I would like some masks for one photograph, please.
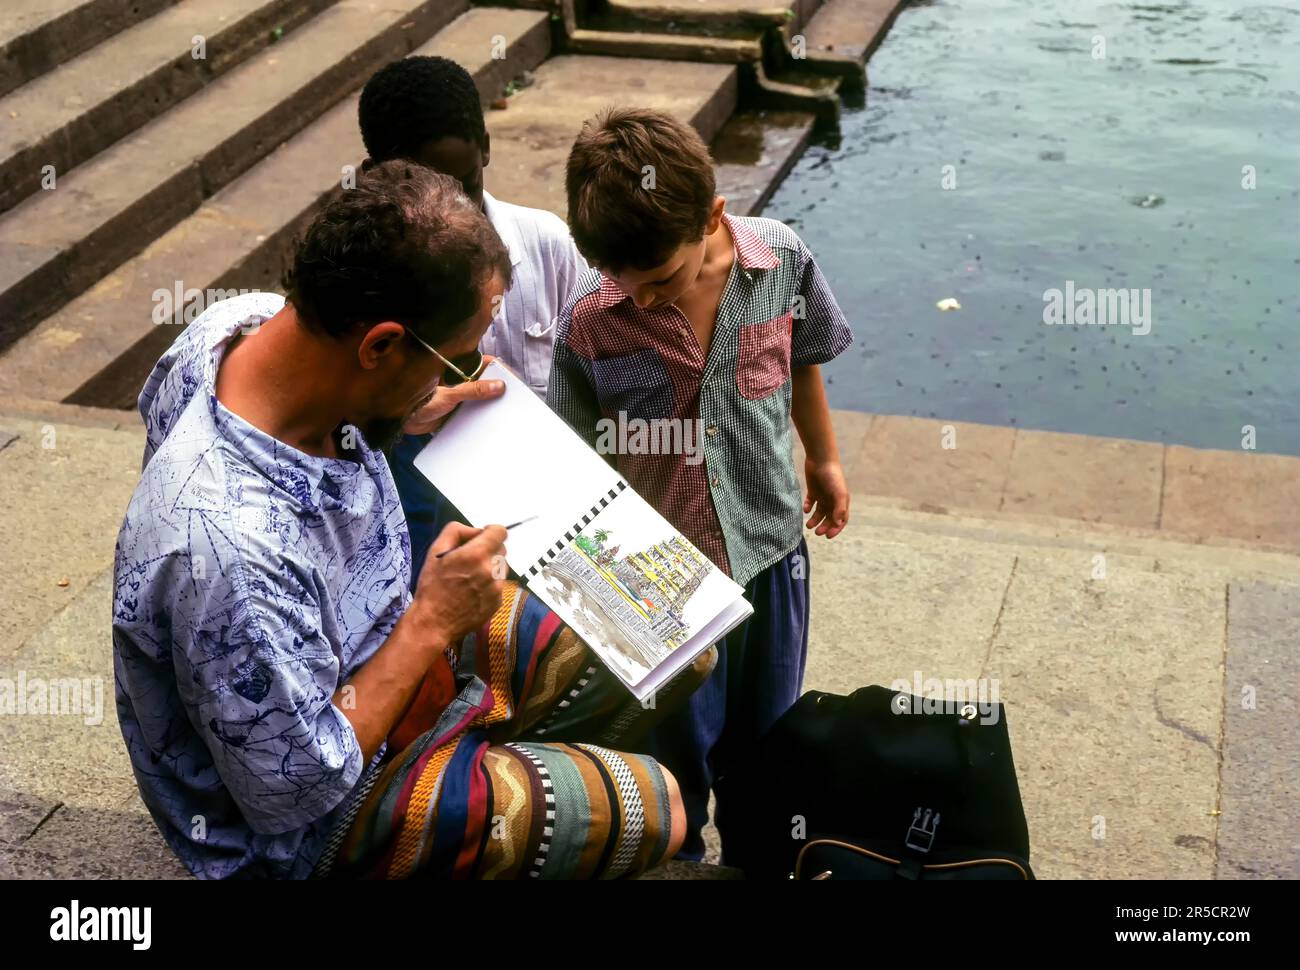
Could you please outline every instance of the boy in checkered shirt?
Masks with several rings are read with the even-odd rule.
[[[724,640],[712,678],[654,734],[648,750],[678,778],[688,814],[688,834],[680,858],[700,859],[712,781],[799,697],[805,666],[809,618],[808,553],[802,526],[833,539],[847,523],[849,502],[819,367],[851,345],[852,334],[810,252],[791,229],[773,220],[726,215],[707,148],[693,128],[657,111],[618,108],[586,124],[570,152],[566,175],[569,225],[579,250],[594,267],[582,277],[558,321],[547,403],[591,444],[608,453],[609,430],[620,422],[672,420],[688,454],[614,453],[612,459],[628,483],[745,590],[755,614]],[[804,445],[807,497],[800,506],[800,486],[792,458],[791,419]],[[714,817],[726,849],[728,806],[719,804]]]

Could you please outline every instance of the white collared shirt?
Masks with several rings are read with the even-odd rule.
[[[513,282],[504,299],[502,308],[480,343],[481,352],[497,357],[528,383],[531,389],[545,400],[549,378],[556,321],[587,263],[578,251],[563,220],[551,212],[499,201],[484,191],[484,212],[507,247],[513,269]]]

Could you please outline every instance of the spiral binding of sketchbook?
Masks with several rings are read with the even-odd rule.
[[[563,540],[558,541],[533,565],[527,568],[527,579],[533,579],[546,564],[563,550],[566,543],[573,542],[578,534],[622,491],[629,486],[625,481],[620,480],[615,487],[610,489],[607,495],[601,497],[579,521],[575,522],[570,530],[565,531]]]

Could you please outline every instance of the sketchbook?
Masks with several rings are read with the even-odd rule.
[[[507,391],[497,399],[462,404],[415,459],[415,465],[475,527],[533,518],[510,530],[506,542],[506,561],[523,582],[589,645],[602,662],[642,701],[753,613],[740,587],[633,490],[617,472],[507,368],[494,361],[480,378],[504,380]]]

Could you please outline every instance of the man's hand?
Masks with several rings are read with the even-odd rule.
[[[436,643],[452,644],[487,621],[500,605],[504,580],[508,572],[505,560],[506,529],[499,525],[491,525],[479,530],[453,521],[445,527],[431,546],[421,573],[410,609],[417,612],[421,622]],[[439,558],[441,552],[450,553]]]
[[[370,760],[410,708],[437,655],[488,620],[499,605],[507,569],[504,558],[506,530],[497,524],[480,530],[457,523],[448,524],[431,547],[412,602],[380,649],[334,694],[333,702],[352,725],[365,762]],[[438,552],[454,550],[442,558],[436,558]]]
[[[478,380],[452,386],[438,386],[430,401],[411,415],[403,427],[404,433],[414,435],[425,434],[435,431],[457,406],[465,401],[490,399],[501,396],[505,389],[505,382],[498,380]],[[495,358],[485,354],[483,364],[491,363]]]
[[[849,490],[839,461],[827,461],[819,463],[807,459],[805,466],[807,493],[804,504],[804,514],[811,514],[806,526],[815,530],[815,534],[833,538],[839,534],[847,523],[849,510]]]

